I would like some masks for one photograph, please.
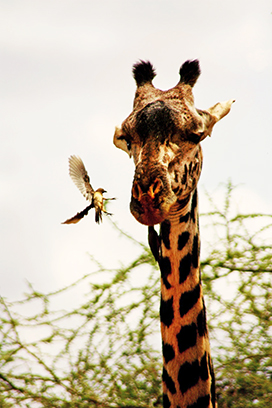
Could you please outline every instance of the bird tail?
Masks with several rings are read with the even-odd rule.
[[[99,224],[101,221],[102,223],[102,213],[100,209],[98,209],[100,210],[96,209],[95,216],[95,221]]]

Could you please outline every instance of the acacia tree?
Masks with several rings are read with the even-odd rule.
[[[0,407],[54,407],[58,408],[105,407],[162,407],[161,390],[161,352],[159,348],[159,312],[160,280],[158,268],[148,247],[127,235],[138,248],[139,255],[127,265],[117,269],[109,270],[93,260],[93,271],[71,285],[53,293],[45,294],[37,292],[31,285],[22,301],[10,302],[2,297],[0,307]],[[272,297],[271,284],[272,265],[271,236],[271,216],[258,214],[242,215],[232,215],[230,198],[234,187],[228,184],[224,205],[202,216],[202,228],[208,228],[203,235],[212,237],[210,245],[205,244],[201,263],[204,292],[207,305],[213,356],[217,381],[218,403],[219,408],[234,407],[269,407],[272,401],[272,355],[271,332]],[[57,308],[56,300],[64,296],[74,296],[73,293],[80,293],[80,302],[68,311]]]
[[[202,216],[208,218],[209,228],[213,228],[216,232],[216,245],[210,248],[210,252],[202,262],[202,269],[204,285],[204,292],[208,295],[210,332],[213,340],[219,407],[265,407],[272,406],[272,270],[272,250],[271,215],[257,214],[236,214],[232,216],[231,203],[232,186],[229,182],[223,209],[217,209]]]

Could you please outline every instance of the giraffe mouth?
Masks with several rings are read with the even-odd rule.
[[[132,195],[130,206],[130,211],[137,221],[145,225],[151,226],[162,223],[167,217],[172,206],[176,201],[176,197],[171,195],[171,198],[163,201],[159,204],[151,197],[147,194],[143,194],[140,200],[135,199]]]
[[[136,219],[139,222],[145,225],[152,226],[161,223],[165,218],[165,216],[160,209],[156,208],[150,203],[148,199],[146,201],[143,197],[143,203],[136,202],[138,201],[134,199],[133,198],[130,205],[130,209],[132,214]]]

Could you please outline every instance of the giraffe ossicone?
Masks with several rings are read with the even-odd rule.
[[[211,359],[205,309],[199,269],[199,250],[200,246],[198,220],[197,184],[200,176],[203,158],[200,142],[210,135],[215,124],[229,113],[233,100],[217,104],[206,110],[195,109],[192,89],[200,74],[199,61],[185,61],[179,70],[180,79],[176,86],[166,91],[155,88],[152,83],[156,72],[150,62],[141,61],[133,66],[133,75],[137,85],[132,113],[123,121],[121,128],[116,128],[114,136],[114,144],[134,158],[135,171],[132,189],[130,208],[133,215],[139,222],[149,226],[149,242],[152,252],[160,267],[161,273],[161,302],[160,311],[163,353],[163,408],[214,408],[216,404],[214,377]],[[160,224],[160,235],[154,229],[154,224]]]

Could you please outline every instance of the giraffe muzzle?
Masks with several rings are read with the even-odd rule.
[[[157,176],[152,183],[145,185],[141,184],[136,178],[134,181],[132,189],[132,194],[130,206],[131,212],[138,222],[142,223],[142,224],[151,226],[160,223],[164,220],[168,213],[171,205],[174,203],[175,199],[174,195],[171,195],[171,199],[165,200],[164,201],[165,187],[162,180]]]
[[[149,200],[154,200],[156,196],[162,189],[163,185],[162,181],[158,178],[156,178],[152,184],[148,187],[147,191],[144,191],[139,182],[135,181],[134,181],[132,189],[132,195],[137,201],[141,202],[144,197],[147,196]]]

